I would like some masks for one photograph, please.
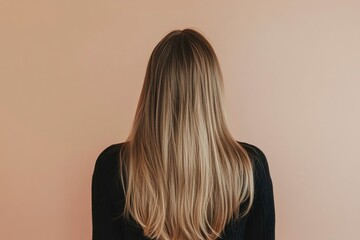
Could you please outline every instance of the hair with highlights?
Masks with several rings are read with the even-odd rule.
[[[230,220],[244,216],[248,213],[253,202],[254,194],[253,170],[249,156],[246,151],[232,136],[229,131],[224,110],[223,95],[223,78],[217,57],[211,45],[201,33],[192,29],[171,31],[158,43],[151,54],[147,67],[144,81],[132,128],[120,157],[121,182],[125,193],[125,204],[123,215],[128,219],[133,218],[141,227],[145,236],[156,239],[169,240],[217,239]],[[246,206],[242,212],[240,206]]]

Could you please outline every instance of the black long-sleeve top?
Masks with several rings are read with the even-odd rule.
[[[92,240],[149,240],[143,234],[142,228],[133,219],[126,221],[123,217],[119,217],[123,211],[125,200],[121,182],[119,182],[119,152],[125,143],[117,143],[109,146],[101,152],[96,161],[92,178]],[[253,165],[255,185],[255,191],[254,202],[249,213],[244,217],[230,223],[225,228],[221,235],[224,240],[275,240],[275,212],[273,191],[273,187],[267,160],[263,152],[257,147],[248,143],[242,142],[238,142],[247,150]]]

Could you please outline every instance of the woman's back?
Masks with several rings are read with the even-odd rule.
[[[224,231],[227,238],[244,236],[248,239],[272,239],[274,224],[274,212],[272,186],[265,155],[253,145],[237,142],[230,132],[227,123],[223,100],[223,80],[219,62],[213,48],[203,35],[192,29],[171,31],[157,44],[150,56],[141,93],[131,131],[125,143],[112,145],[99,156],[98,163],[95,168],[93,186],[93,209],[94,237],[105,240],[128,234],[129,239],[145,236],[149,239],[175,240],[213,240],[219,238]],[[110,216],[121,215],[124,221],[112,221]],[[117,177],[110,180],[108,174],[120,172]],[[106,235],[110,226],[113,227],[113,235]],[[141,229],[142,234],[130,230],[132,221],[133,230]],[[239,223],[235,227],[231,227],[231,222]]]
[[[119,154],[125,143],[118,143],[110,146],[103,150],[97,159],[94,170],[92,180],[92,208],[93,240],[114,240],[112,239],[133,240],[148,239],[143,234],[141,227],[132,219],[128,221],[121,216],[124,206],[124,192],[119,181]],[[239,142],[247,151],[254,165],[255,189],[255,197],[253,206],[249,214],[238,220],[227,225],[225,229],[221,235],[223,240],[270,240],[275,239],[275,214],[273,192],[272,182],[266,157],[260,149],[253,145],[243,142]]]

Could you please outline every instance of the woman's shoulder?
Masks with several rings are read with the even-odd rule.
[[[257,160],[261,160],[263,161],[267,159],[265,158],[264,160],[265,155],[263,151],[260,148],[253,144],[246,142],[237,141],[246,151],[248,153],[249,157],[256,158]]]
[[[122,148],[125,144],[125,142],[121,142],[119,143],[115,143],[111,144],[106,147],[101,151],[99,156],[104,156],[111,155],[119,153]]]
[[[100,199],[115,193],[119,189],[115,189],[115,187],[118,187],[118,180],[117,182],[119,171],[118,173],[119,167],[119,154],[126,142],[121,142],[119,143],[114,143],[109,145],[102,150],[96,159],[94,166],[92,177],[92,184],[93,194],[97,199],[98,195]]]
[[[249,143],[239,142],[247,151],[253,165],[254,179],[254,201],[248,216],[246,227],[247,228],[245,236],[254,239],[275,239],[275,209],[273,187],[272,179],[270,174],[268,162],[266,157],[263,151],[258,147]]]
[[[257,180],[263,181],[267,178],[270,177],[269,168],[269,164],[267,158],[264,153],[260,148],[255,145],[250,143],[237,141],[246,151],[248,154],[252,162],[256,177],[259,179]]]
[[[111,172],[116,172],[117,166],[118,164],[119,154],[125,144],[125,142],[122,142],[118,143],[114,143],[109,145],[102,150],[98,156],[95,163],[94,169],[94,173],[105,174]]]
[[[111,159],[115,156],[117,156],[123,148],[123,146],[127,143],[125,142],[120,142],[118,143],[114,143],[109,145],[102,150],[98,156],[98,161],[105,161],[110,158]]]

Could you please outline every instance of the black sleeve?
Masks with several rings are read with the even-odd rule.
[[[116,236],[119,236],[119,230],[121,233],[121,225],[114,221],[114,205],[114,186],[115,158],[115,144],[105,149],[98,157],[95,164],[93,173],[92,178],[92,184],[91,188],[92,194],[91,198],[92,204],[92,240],[105,240],[116,239]]]
[[[255,153],[253,159],[255,187],[255,191],[254,202],[252,207],[249,213],[246,225],[245,234],[245,240],[275,240],[275,210],[274,201],[272,180],[270,175],[269,168],[266,157],[262,151],[258,147],[253,147]]]

